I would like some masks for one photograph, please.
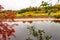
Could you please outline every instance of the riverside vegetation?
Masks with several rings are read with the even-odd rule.
[[[47,2],[42,1],[42,4],[38,7],[32,7],[30,6],[29,8],[25,8],[20,10],[3,10],[3,12],[1,7],[0,8],[0,19],[4,19],[4,18],[8,19],[12,19],[14,22],[13,18],[26,18],[24,17],[29,18],[31,17],[36,18],[34,17],[46,18],[50,17],[55,18],[60,18],[60,4],[58,3],[56,3],[56,4],[52,6],[52,4]],[[0,7],[1,6],[3,5],[0,5]]]

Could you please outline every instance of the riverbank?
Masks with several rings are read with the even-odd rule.
[[[18,19],[19,18],[15,19],[14,18],[15,22],[27,21],[51,21],[56,20],[60,20],[60,17],[59,19],[53,18],[20,18]],[[10,22],[11,21],[12,23],[11,19],[8,19],[2,22]]]

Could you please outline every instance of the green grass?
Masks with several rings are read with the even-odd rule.
[[[16,17],[30,17],[33,16],[31,17],[40,16],[45,16],[43,17],[48,16],[49,16],[48,13],[42,13],[39,11],[34,11],[30,12],[26,12],[21,14],[16,13]],[[55,16],[56,14],[56,16],[60,15],[60,11],[56,12],[57,13],[52,12],[51,11],[50,16]]]

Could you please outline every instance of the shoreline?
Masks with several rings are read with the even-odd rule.
[[[59,20],[60,22],[60,17],[59,19],[53,18],[15,18],[14,21],[10,20],[12,19],[8,19],[4,21],[1,22],[15,22],[27,21],[48,21]]]

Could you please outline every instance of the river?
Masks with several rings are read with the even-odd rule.
[[[26,40],[26,39],[28,36],[28,32],[27,27],[30,26],[35,26],[37,30],[38,29],[41,29],[45,31],[47,33],[52,36],[51,40],[60,40],[60,23],[57,23],[49,21],[34,21],[31,23],[25,22],[27,23],[19,22],[6,22],[9,24],[14,24],[15,23],[19,25],[14,27],[14,28],[16,32],[15,31],[16,38],[12,37],[11,36],[11,40]],[[34,38],[34,40],[38,40],[36,39]]]

